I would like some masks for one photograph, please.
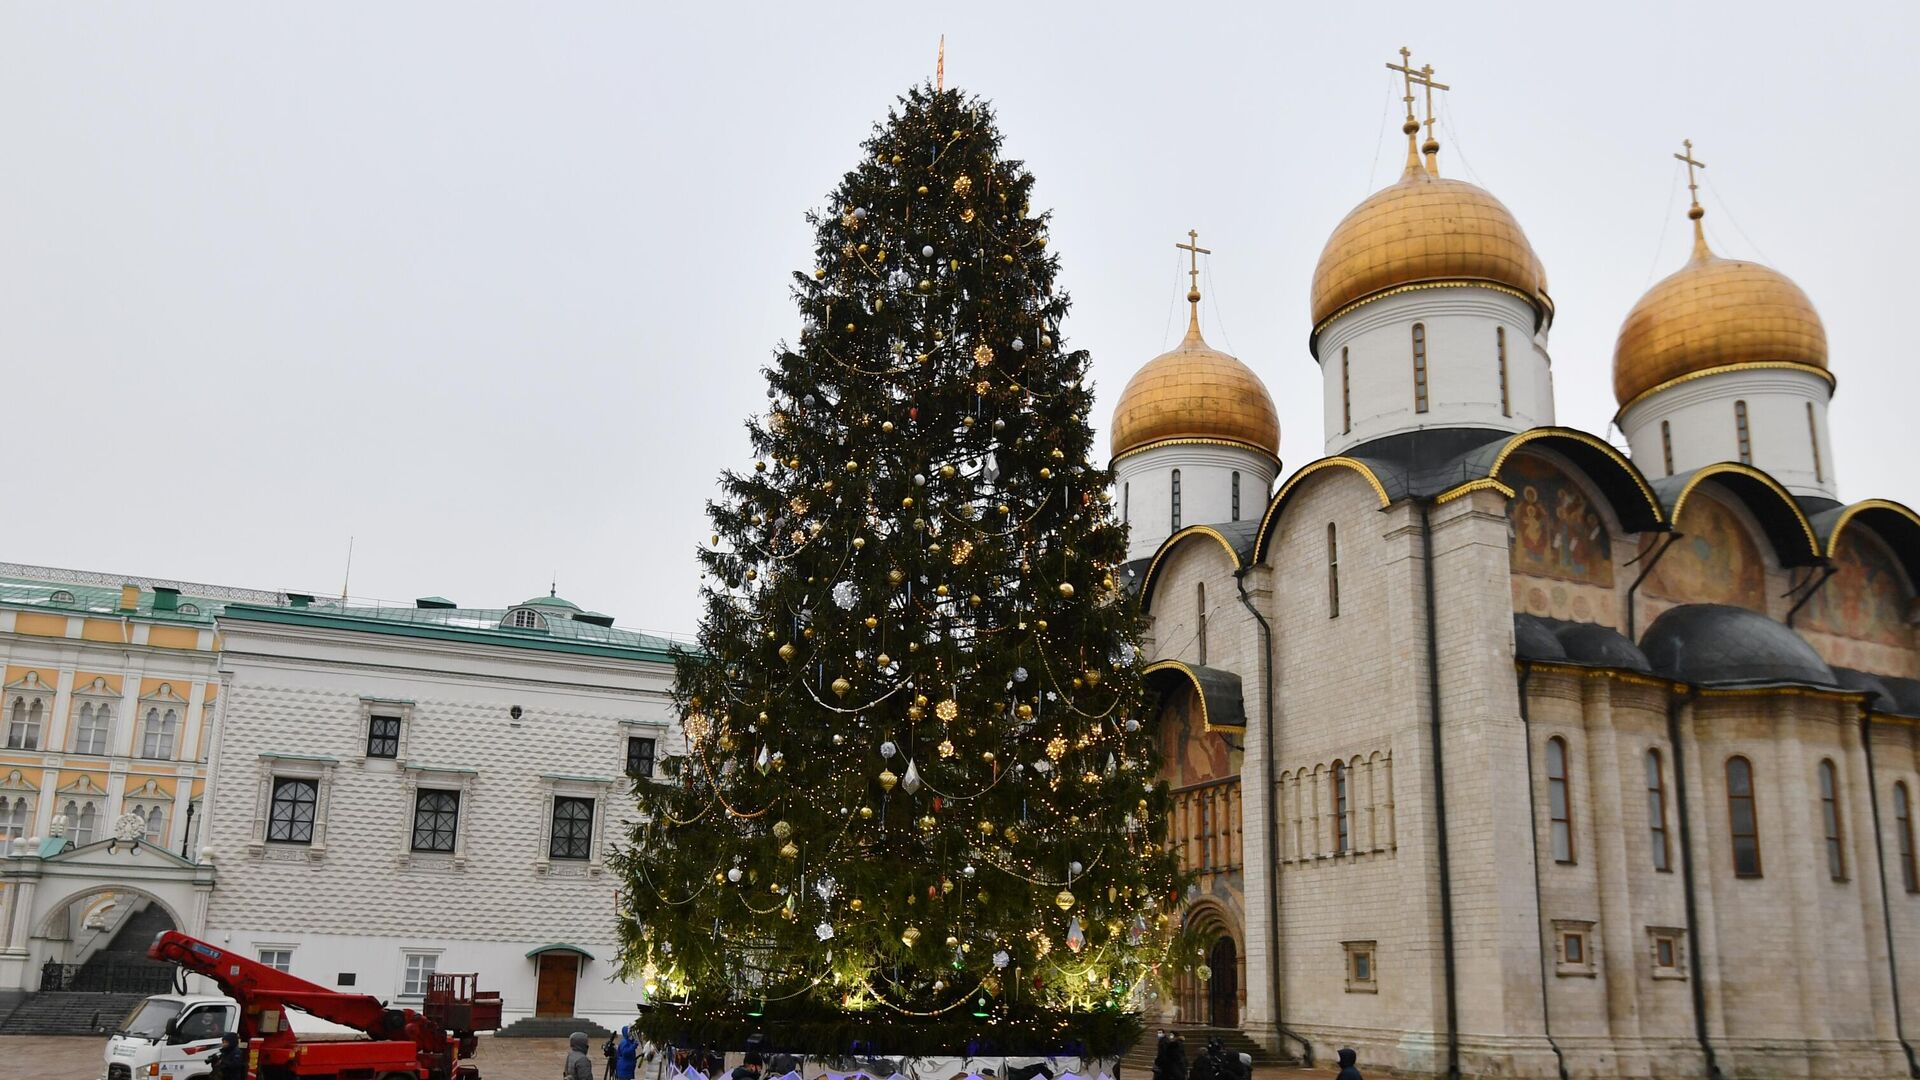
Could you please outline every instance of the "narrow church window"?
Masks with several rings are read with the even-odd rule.
[[[1565,741],[1559,735],[1548,739],[1546,750],[1550,813],[1550,834],[1552,854],[1556,863],[1575,864],[1572,832],[1567,750]]]
[[[1496,339],[1501,400],[1503,416],[1511,416],[1509,377],[1505,329],[1501,327],[1496,327]]]
[[[1413,363],[1416,413],[1424,413],[1428,411],[1428,379],[1426,331],[1423,323],[1415,323],[1412,328]]]
[[[1123,522],[1130,524],[1130,482],[1123,485]]]
[[[1897,782],[1894,787],[1895,814],[1899,856],[1905,890],[1910,893],[1920,892],[1920,869],[1916,868],[1915,849],[1908,790],[1905,782]]]
[[[1665,475],[1669,476],[1673,475],[1674,469],[1673,447],[1672,443],[1670,422],[1663,420],[1661,424],[1661,431],[1662,447],[1665,470]]]
[[[1181,505],[1182,497],[1181,472],[1178,468],[1171,472],[1171,530],[1178,531],[1181,527],[1182,509]]]
[[[1761,857],[1752,779],[1752,766],[1746,757],[1736,756],[1727,761],[1727,787],[1734,868],[1737,877],[1762,877]]]
[[[1339,614],[1339,565],[1337,531],[1335,523],[1329,523],[1327,528],[1328,600],[1329,618],[1337,618]]]
[[[1348,786],[1349,780],[1347,768],[1343,762],[1335,761],[1332,766],[1335,831],[1335,854],[1345,854],[1351,851]]]
[[[1743,400],[1736,400],[1735,411],[1739,461],[1744,464],[1752,464],[1751,442],[1747,403]]]
[[[1671,872],[1671,852],[1667,828],[1664,777],[1660,752],[1656,749],[1648,749],[1646,756],[1646,772],[1647,802],[1652,862],[1655,871]]]
[[[1206,593],[1204,582],[1196,583],[1196,631],[1198,663],[1204,666],[1207,662],[1207,618]]]
[[[1349,348],[1343,346],[1341,356],[1341,378],[1343,415],[1342,420],[1342,433],[1346,434],[1351,432],[1351,398]]]
[[[1837,777],[1834,763],[1830,759],[1821,761],[1818,769],[1820,790],[1822,818],[1830,878],[1835,881],[1845,881],[1847,877],[1840,813],[1837,795]]]
[[[1806,408],[1813,463],[1816,475],[1816,482],[1824,483],[1823,465],[1821,456],[1818,432],[1813,404],[1807,401]]]
[[[1240,484],[1241,476],[1238,471],[1232,471],[1231,476],[1231,521],[1239,521],[1241,516]]]

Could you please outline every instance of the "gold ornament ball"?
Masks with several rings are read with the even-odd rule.
[[[1063,912],[1070,910],[1076,902],[1074,895],[1067,889],[1062,889],[1054,898],[1055,905]]]
[[[978,823],[978,828],[983,836],[990,836],[996,831],[996,827],[991,821],[983,820]]]
[[[849,909],[855,912],[859,912],[863,910],[864,904],[861,898],[856,897],[849,900]]]
[[[981,758],[985,763],[992,764],[996,759],[996,755],[992,750],[982,751]]]
[[[950,464],[941,466],[940,474],[943,479],[951,479],[956,473],[955,467]]]
[[[1075,592],[1073,584],[1064,582],[1059,585],[1058,590],[1060,594],[1063,598],[1071,598]]]
[[[923,694],[916,694],[913,701],[916,706],[925,707],[929,702],[929,698]]]
[[[929,193],[929,188],[925,185],[920,185],[917,189],[917,194],[924,196]]]
[[[884,433],[891,433],[894,429],[894,424],[890,421],[883,421],[881,427]]]
[[[803,638],[810,640],[814,637],[814,628],[810,626],[803,628],[802,633]]]
[[[778,850],[781,857],[791,860],[797,857],[799,850],[792,842],[787,842]]]
[[[763,461],[755,461],[755,472],[765,472],[766,468],[766,463]]]
[[[797,651],[792,643],[787,643],[780,646],[778,653],[783,661],[791,662]]]
[[[901,584],[905,579],[905,572],[896,568],[889,571],[888,577],[890,582],[895,585]]]
[[[889,792],[897,785],[899,777],[890,770],[884,769],[879,775],[878,780],[884,791]]]
[[[1016,710],[1018,716],[1023,720],[1030,719],[1033,713],[1032,705],[1021,703]]]
[[[969,602],[972,607],[979,608],[983,603],[983,598],[977,594],[970,596]]]
[[[826,275],[826,270],[823,268],[816,267],[813,272],[816,279],[823,279]]]
[[[835,679],[831,685],[831,687],[838,696],[843,698],[851,691],[851,683],[843,677]]]
[[[976,422],[974,418],[971,415],[962,417],[962,426],[968,428],[974,427]]]
[[[1003,254],[1002,259],[1004,263],[1011,264],[1014,262],[1014,258],[1012,254],[1009,253]]]
[[[866,543],[865,539],[862,537],[855,537],[852,541],[852,545],[855,550],[859,550],[863,549]]]
[[[946,940],[946,947],[951,948],[957,948],[960,943],[957,936],[949,935]]]
[[[871,616],[867,616],[864,621],[864,625],[870,630],[877,628],[878,622],[878,618]]]
[[[1051,478],[1051,469],[1043,466],[1039,471],[1039,477],[1044,480]]]
[[[903,931],[901,935],[901,939],[903,943],[910,948],[916,945],[921,936],[921,932],[916,928],[910,926]]]
[[[918,823],[921,830],[928,833],[932,832],[938,823],[932,815],[927,815],[920,818]]]
[[[1049,626],[1047,620],[1042,619],[1036,621],[1036,626],[1039,631],[1044,632],[1048,630]]]
[[[876,658],[876,666],[882,669],[886,668],[891,662],[890,656],[885,653],[880,653]]]
[[[857,472],[858,468],[858,462],[853,460],[848,460],[844,467],[846,472],[850,474]]]
[[[915,501],[912,496],[907,496],[902,498],[902,509],[911,509],[914,505]]]
[[[859,808],[859,816],[864,820],[871,819],[874,814],[873,808],[869,806],[863,806]]]
[[[997,512],[1003,516],[1010,514],[1010,507],[1004,503],[997,504]]]
[[[1195,974],[1197,981],[1204,983],[1210,980],[1212,972],[1210,965],[1204,963],[1197,966],[1195,970]]]
[[[793,830],[791,824],[783,819],[775,823],[772,829],[773,834],[776,838],[784,841],[791,837]]]
[[[949,595],[949,589],[947,585],[943,583],[936,587],[936,594],[943,597]]]
[[[857,329],[856,324],[852,323],[847,323],[844,328],[847,333],[854,333]]]

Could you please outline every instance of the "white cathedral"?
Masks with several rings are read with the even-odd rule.
[[[1544,268],[1511,213],[1488,191],[1440,174],[1433,131],[1419,144],[1410,67],[1405,174],[1351,211],[1330,236],[1313,277],[1311,348],[1322,369],[1326,444],[1317,460],[1284,474],[1275,407],[1255,372],[1202,339],[1197,301],[1185,340],[1132,377],[1112,417],[1113,491],[1132,530],[1128,581],[1148,619],[1149,678],[1160,691],[1166,774],[1177,792],[1173,840],[1198,876],[1186,919],[1205,939],[1160,1020],[1241,1028],[1271,1049],[1324,1062],[1353,1045],[1364,1068],[1423,1074],[1548,1077],[1918,1077],[1910,1041],[1920,1033],[1920,882],[1912,823],[1920,787],[1919,514],[1891,500],[1839,501],[1827,416],[1834,386],[1821,319],[1803,292],[1776,270],[1709,251],[1695,199],[1693,255],[1626,314],[1613,373],[1629,457],[1598,435],[1556,426],[1549,339],[1554,312]]]

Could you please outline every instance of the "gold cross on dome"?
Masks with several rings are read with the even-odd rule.
[[[1434,71],[1431,63],[1423,66],[1418,76],[1409,75],[1409,80],[1425,87],[1426,118],[1424,122],[1427,129],[1428,140],[1433,141],[1433,128],[1435,121],[1435,114],[1433,100],[1433,91],[1437,89],[1444,91],[1450,90],[1450,85],[1434,82],[1432,78]]]
[[[1696,160],[1692,154],[1693,145],[1690,139],[1683,139],[1685,152],[1673,155],[1676,159],[1686,163],[1688,170],[1690,195],[1693,206],[1698,207],[1696,169],[1702,169],[1706,168],[1706,163]]]
[[[1397,65],[1390,62],[1386,64],[1387,69],[1399,72],[1404,76],[1405,94],[1403,99],[1406,105],[1407,119],[1413,119],[1413,104],[1414,100],[1413,87],[1416,78],[1425,78],[1425,73],[1412,67],[1410,61],[1410,50],[1403,45],[1399,51],[1403,62]]]
[[[1184,244],[1176,243],[1176,248],[1190,253],[1190,301],[1197,301],[1199,294],[1197,286],[1197,258],[1199,254],[1212,254],[1211,250],[1197,245],[1197,230],[1188,230],[1189,242]]]

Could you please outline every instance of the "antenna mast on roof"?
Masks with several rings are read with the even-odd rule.
[[[341,600],[344,605],[348,598],[348,588],[350,581],[351,565],[354,542],[354,537],[350,535],[349,542],[349,547],[346,560],[346,568],[343,577],[343,583],[341,595]]]

